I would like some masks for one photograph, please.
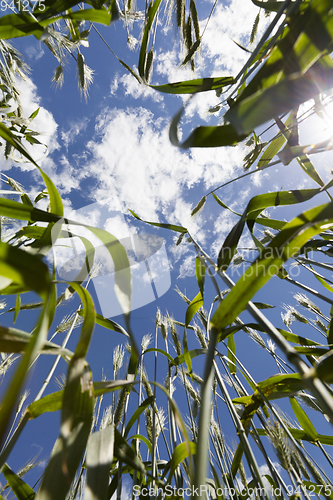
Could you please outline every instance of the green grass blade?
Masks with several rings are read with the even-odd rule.
[[[184,81],[172,83],[161,85],[150,85],[150,87],[154,89],[164,93],[175,94],[191,94],[195,93],[202,92],[219,89],[225,86],[231,85],[235,82],[233,77],[216,77],[214,78],[204,78]]]
[[[41,487],[37,494],[36,499],[41,500],[60,500],[65,498],[71,485],[84,452],[91,429],[93,414],[93,388],[91,372],[84,358],[87,353],[95,322],[95,312],[92,300],[87,290],[74,283],[70,283],[81,298],[84,314],[84,320],[75,353],[69,364],[68,373],[62,401],[61,431],[55,445],[44,475]]]
[[[286,139],[280,132],[269,144],[265,149],[262,154],[257,164],[257,168],[259,169],[265,166],[271,162],[276,154],[278,153],[286,141]],[[287,126],[287,121],[286,124]]]
[[[153,454],[152,443],[144,436],[140,434],[136,434],[131,436],[127,439],[133,440],[135,439],[141,441],[145,443],[151,455]]]
[[[86,461],[87,475],[86,486],[84,496],[84,500],[108,500],[108,490],[110,470],[113,461],[114,441],[114,425],[110,425],[103,429],[90,435],[88,442]]]
[[[191,302],[188,307],[186,311],[186,314],[185,323],[187,327],[188,325],[192,319],[199,309],[203,306],[203,301],[202,294],[203,293],[199,292],[196,296]]]
[[[79,21],[84,21],[97,22],[102,24],[109,25],[112,19],[111,14],[104,10],[98,9],[100,10],[94,9],[83,9],[83,10],[72,12],[68,14],[62,16],[62,19],[69,19]]]
[[[282,329],[278,329],[278,330],[284,338],[290,342],[295,343],[302,345],[309,346],[316,346],[320,345],[320,344],[307,338],[300,336],[297,335],[293,333]]]
[[[47,296],[50,288],[50,278],[47,266],[37,257],[17,248],[5,243],[0,242],[0,275],[15,283],[23,286],[35,291],[45,300]]]
[[[331,88],[331,83],[333,75],[333,69],[320,67],[316,63],[308,72],[300,76],[299,72],[289,76],[278,83],[267,88],[256,92],[240,102],[236,102],[225,115],[226,120],[228,120],[234,128],[236,134],[245,136],[252,132],[256,127],[290,110],[306,101]],[[318,84],[314,82],[320,82],[320,91],[318,88]]]
[[[46,175],[30,155],[21,143],[10,130],[1,123],[0,124],[0,136],[4,139],[22,154],[28,160],[39,169],[48,190],[50,201],[50,206],[51,210],[54,214],[62,216],[63,214],[63,207],[60,195],[59,194],[50,178]],[[0,19],[0,23],[4,18]]]
[[[178,137],[178,125],[184,109],[183,107],[174,117],[171,123],[169,133],[169,137],[172,144],[178,147],[185,149],[192,147],[211,147],[232,146],[237,144],[246,138],[248,134],[238,134],[232,124],[220,126],[203,126],[196,128],[184,142],[180,144]]]
[[[308,435],[308,434],[303,431],[305,430],[288,427],[288,429],[292,435],[296,440],[307,441],[311,441],[311,439]],[[321,443],[326,445],[333,446],[333,436],[329,435],[325,435],[319,434],[317,436],[317,440]],[[263,429],[256,429],[259,435],[265,436],[268,433]]]
[[[20,311],[21,301],[21,299],[20,294],[17,294],[15,307],[14,316],[13,324],[15,324],[15,322],[17,318]]]
[[[18,476],[14,472],[6,463],[2,468],[2,472],[10,487],[18,500],[34,500],[35,493],[31,487],[26,483]]]
[[[228,210],[236,215],[238,215],[240,217],[243,215],[237,212],[236,212],[229,207],[225,204],[220,199],[215,193],[212,193],[212,194],[214,198],[217,202],[219,205]]]
[[[0,326],[0,352],[13,352],[20,353],[25,352],[31,340],[31,335],[26,332],[9,327]],[[63,349],[53,342],[47,341],[42,348],[41,353],[45,352],[44,353],[57,355],[72,356],[72,352],[66,349]]]
[[[158,11],[161,1],[162,0],[155,0],[153,4],[150,3],[148,10],[147,20],[142,39],[139,58],[138,68],[140,77],[144,79],[145,65],[146,59],[149,34],[155,17]]]
[[[81,287],[76,283],[70,283],[81,299],[84,313],[84,320],[75,353],[69,364],[68,374],[61,404],[62,414],[60,435],[56,442],[49,462],[44,475],[41,487],[37,494],[36,498],[42,500],[60,500],[65,498],[76,473],[77,468],[82,458],[91,429],[93,414],[93,388],[91,372],[84,358],[87,353],[95,322],[95,312],[92,300],[87,290]],[[52,403],[53,408],[57,405],[53,398]]]
[[[143,473],[145,472],[145,467],[141,459],[137,455],[134,449],[129,446],[127,442],[117,429],[115,429],[115,438],[114,455],[119,461],[123,462],[133,468],[133,469]]]
[[[20,362],[18,367],[15,372],[9,385],[6,393],[2,400],[2,404],[0,410],[0,443],[3,444],[5,433],[8,426],[23,384],[28,370],[32,362],[40,349],[43,345],[47,337],[49,322],[48,304],[45,303],[38,320],[38,322],[30,341]]]
[[[117,298],[125,315],[129,314],[131,307],[131,275],[130,266],[126,251],[117,238],[116,238],[107,231],[90,226],[86,226],[89,230],[101,240],[110,254],[114,264],[115,282],[115,290]]]
[[[133,414],[130,419],[126,426],[124,433],[124,437],[126,438],[131,428],[139,417],[146,409],[146,408],[154,403],[154,397],[150,396],[141,403],[141,404]]]
[[[64,392],[63,390],[45,396],[38,400],[30,404],[27,409],[27,413],[30,419],[34,419],[45,413],[58,411],[62,409],[63,396]],[[125,386],[129,386],[133,383],[125,380],[119,380],[115,381],[110,381],[96,382],[93,384],[94,396],[97,397],[102,395],[119,389]]]
[[[97,324],[105,328],[122,334],[126,336],[127,337],[129,337],[129,335],[126,331],[121,325],[110,319],[104,317],[97,313],[96,312],[95,320],[96,324]],[[83,311],[81,310],[77,312],[80,314],[78,315],[82,316],[83,315]]]
[[[24,12],[20,12],[20,15],[16,14],[11,14],[4,16],[0,19],[0,39],[6,39],[20,37],[30,35],[34,35],[38,40],[44,32],[44,27],[37,22],[32,22],[32,17]],[[5,138],[3,134],[4,130],[2,127],[6,128],[2,123],[0,135]],[[12,146],[13,144],[9,141]]]
[[[322,380],[328,383],[332,383],[333,381],[333,351],[330,351],[322,357],[319,361],[319,362],[314,369],[314,375],[321,379]]]
[[[63,399],[61,433],[54,446],[51,457],[44,474],[41,486],[36,495],[36,500],[61,500],[65,499],[83,455],[91,429],[93,413],[93,401],[92,380],[90,371],[85,361],[81,358],[73,359],[70,365]]]
[[[35,208],[28,205],[4,198],[0,198],[0,215],[7,217],[21,220],[25,220],[34,222],[38,221],[45,222],[55,222],[60,221],[61,217],[55,214],[49,213]]]
[[[191,358],[192,359],[198,356],[203,354],[207,354],[207,349],[196,348],[198,349],[189,350],[189,354]],[[172,359],[172,360],[171,364],[176,366],[180,365],[185,362],[185,358],[184,354],[182,354]]]
[[[325,228],[333,226],[333,204],[330,203],[325,205],[317,207],[305,212],[288,223],[263,251],[261,256],[248,268],[235,286],[223,301],[222,305],[219,306],[212,319],[212,325],[219,333],[237,317],[246,307],[248,303],[256,292],[278,271],[284,262],[297,253],[304,244],[310,239],[321,232]]]
[[[233,334],[229,336],[228,341],[228,352],[229,366],[229,370],[232,375],[233,373],[233,375],[237,373],[236,360],[235,353],[236,355],[236,350],[234,336]]]
[[[157,348],[149,348],[144,351],[145,354],[149,352],[157,352],[163,355],[164,356],[172,363],[174,362],[174,360],[170,354],[169,354],[164,350]]]
[[[186,443],[180,443],[175,449],[170,462],[170,470],[168,479],[168,483],[170,483],[175,471],[181,462],[185,460],[189,455],[190,454],[195,456],[197,447],[196,443],[191,442],[190,445],[190,450],[188,450]]]
[[[278,12],[278,11],[285,2],[281,0],[271,0],[265,1],[255,0],[251,0],[253,4],[260,8],[273,12]],[[301,5],[301,10],[305,10],[303,9],[305,8],[307,3],[309,3],[309,0],[305,0]]]
[[[181,226],[174,225],[170,224],[158,223],[149,222],[142,219],[136,214],[131,210],[129,210],[130,212],[136,219],[141,221],[147,224],[154,225],[152,226],[160,227],[172,230],[178,232],[182,233],[186,233],[187,231],[187,229]]]
[[[317,495],[321,495],[329,498],[333,500],[333,494],[331,485],[327,484],[327,485],[323,487],[322,485],[318,484],[312,482],[307,480],[303,480],[303,483],[307,488],[310,492],[310,494],[316,493]]]
[[[243,231],[246,219],[250,231],[253,232],[253,227],[256,219],[264,209],[274,206],[282,206],[300,203],[305,201],[320,193],[321,189],[310,189],[306,190],[294,190],[269,193],[255,196],[249,202],[241,218],[228,235],[225,240],[219,253],[217,265],[223,272],[227,269],[232,259],[236,252],[238,243]]]
[[[245,218],[242,216],[238,222],[229,233],[224,242],[222,246],[218,255],[217,265],[220,270],[225,271],[228,267],[237,250],[237,246],[245,225]]]
[[[289,398],[291,406],[296,417],[300,425],[311,441],[316,441],[318,437],[318,433],[317,433],[315,428],[311,421],[296,399],[294,398]]]

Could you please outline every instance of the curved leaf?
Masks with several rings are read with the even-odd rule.
[[[109,425],[101,430],[90,435],[87,447],[86,463],[87,473],[86,486],[84,496],[84,500],[108,500],[108,490],[110,470],[113,461],[114,441],[114,425]]]
[[[276,274],[284,262],[297,253],[306,242],[325,228],[333,227],[333,203],[329,203],[312,209],[300,215],[287,224],[262,252],[261,256],[248,268],[220,305],[212,318],[211,325],[219,333],[237,317],[245,308],[253,296],[272,276]]]
[[[6,463],[2,468],[2,472],[8,483],[13,492],[18,500],[33,500],[35,496],[35,493],[31,487],[12,471]]]
[[[140,78],[144,78],[147,49],[150,30],[152,26],[154,19],[156,15],[161,2],[161,0],[155,0],[154,3],[150,3],[148,9],[148,14],[146,18],[146,24],[142,38],[139,59],[138,67]]]
[[[13,352],[20,353],[25,351],[28,346],[31,339],[31,335],[24,331],[9,327],[0,326],[0,352]],[[50,341],[46,341],[42,349],[41,353],[60,355],[71,356],[74,354],[69,350],[65,349]]]
[[[184,461],[190,454],[195,456],[197,447],[196,443],[191,442],[190,445],[190,449],[189,451],[186,443],[180,443],[175,449],[173,453],[172,458],[169,464],[170,470],[169,475],[168,482],[170,482],[173,476],[176,469],[182,461]]]
[[[149,86],[160,92],[172,94],[191,94],[213,90],[219,89],[226,86],[230,85],[234,83],[234,77],[215,77],[213,78],[206,78],[196,79],[172,83],[161,85],[151,85]]]
[[[148,224],[158,227],[160,227],[172,230],[178,232],[182,233],[186,233],[187,231],[187,229],[181,226],[174,225],[170,224],[160,223],[155,223],[147,221],[144,220],[139,217],[136,213],[129,209],[130,212],[136,219]]]
[[[142,413],[151,405],[153,405],[154,401],[154,396],[150,396],[142,402],[138,408],[134,412],[126,426],[124,433],[124,437],[126,438],[131,428]]]
[[[321,192],[320,188],[317,189],[295,190],[267,193],[253,197],[249,202],[241,218],[229,233],[224,242],[219,253],[217,264],[220,269],[224,271],[227,269],[232,259],[236,252],[239,240],[243,232],[245,220],[252,234],[254,224],[256,219],[264,209],[269,207],[290,205],[300,203],[310,199]]]
[[[7,278],[15,283],[27,288],[35,291],[44,299],[46,298],[50,288],[50,276],[47,266],[37,257],[6,243],[0,242],[0,275]]]
[[[289,398],[291,406],[298,421],[304,431],[310,439],[312,441],[316,441],[318,437],[318,434],[315,429],[311,421],[304,411],[295,398]]]
[[[201,126],[195,129],[183,143],[180,143],[178,137],[178,125],[184,109],[183,107],[174,117],[171,123],[169,133],[169,137],[172,144],[178,147],[185,149],[192,147],[210,147],[233,146],[245,139],[249,134],[237,133],[233,125],[211,126]]]

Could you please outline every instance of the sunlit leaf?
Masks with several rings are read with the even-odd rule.
[[[304,11],[302,17],[296,16],[291,20],[289,29],[272,51],[266,62],[253,78],[241,95],[231,107],[225,116],[234,126],[239,134],[251,132],[256,126],[296,107],[303,102],[330,88],[332,79],[332,64],[326,56],[326,48],[332,42],[333,30],[333,25],[330,13],[331,5],[329,1],[313,0]]]
[[[138,68],[140,77],[144,79],[144,74],[146,58],[147,50],[149,35],[154,19],[158,11],[161,1],[162,0],[155,0],[154,3],[149,4],[148,14],[146,20],[146,24],[142,38],[139,59]]]
[[[333,351],[330,351],[322,357],[319,361],[314,370],[314,372],[315,376],[328,383],[332,383],[333,381]]]
[[[187,231],[187,229],[181,226],[174,225],[170,224],[159,223],[155,223],[142,220],[140,217],[131,210],[129,210],[132,215],[137,219],[148,224],[158,227],[160,227],[172,230],[178,232],[182,233],[186,233]]]
[[[173,94],[190,94],[212,90],[216,90],[234,83],[234,77],[216,77],[214,78],[206,78],[190,80],[178,82],[155,86],[156,85],[151,85],[152,88],[161,92]]]
[[[108,489],[110,470],[113,461],[114,441],[114,425],[109,425],[101,430],[90,435],[87,446],[86,466],[87,472],[86,486],[84,496],[84,500],[108,500]]]
[[[236,360],[235,354],[236,354],[234,335],[233,334],[228,337],[228,352],[229,366],[229,370],[231,374],[235,374],[237,373]]]
[[[300,215],[284,226],[284,227],[276,237],[272,239],[270,244],[266,247],[262,253],[245,272],[236,285],[226,297],[215,313],[212,319],[212,326],[220,333],[225,326],[229,325],[245,308],[248,302],[253,296],[280,268],[283,263],[298,252],[303,245],[311,238],[326,228],[333,226],[332,210],[333,204],[329,203],[312,209]]]
[[[13,352],[20,353],[25,351],[28,346],[31,339],[31,335],[21,330],[16,329],[9,327],[0,326],[0,352]],[[73,353],[67,349],[62,348],[53,342],[47,341],[44,345],[41,352],[58,355],[62,355],[71,356]]]
[[[206,196],[204,196],[198,203],[192,211],[191,214],[191,216],[193,216],[199,212],[202,209],[206,202]]]
[[[246,138],[247,134],[238,134],[232,125],[212,126],[203,126],[196,128],[184,142],[180,144],[178,137],[178,126],[183,110],[183,109],[175,115],[171,123],[169,133],[170,140],[173,145],[186,149],[192,147],[209,147],[232,146],[237,144]]]
[[[31,487],[26,483],[16,474],[14,472],[6,463],[2,468],[2,472],[10,487],[18,500],[33,500],[35,496],[35,493]]]
[[[311,421],[305,412],[299,404],[295,398],[289,398],[291,406],[298,421],[304,431],[309,437],[312,441],[316,441],[318,436],[318,434],[315,429]]]
[[[186,443],[181,443],[175,448],[171,461],[170,461],[168,469],[170,470],[169,475],[169,480],[171,479],[176,469],[180,463],[186,459],[189,455],[189,454],[194,455],[195,455],[196,451],[196,443],[190,443],[190,450],[188,450]]]

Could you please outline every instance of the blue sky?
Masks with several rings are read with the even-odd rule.
[[[238,217],[220,207],[210,196],[202,212],[191,218],[191,211],[202,196],[243,172],[242,160],[248,152],[244,144],[234,148],[179,150],[170,144],[168,134],[170,121],[184,101],[181,97],[164,95],[139,84],[119,63],[93,29],[87,47],[80,48],[95,76],[86,100],[79,94],[75,65],[69,56],[65,69],[65,83],[61,89],[50,83],[57,61],[43,44],[32,38],[13,41],[31,68],[29,81],[19,82],[22,104],[27,116],[39,106],[41,110],[31,126],[41,132],[41,140],[48,148],[34,146],[29,150],[55,184],[63,198],[66,218],[98,226],[100,211],[95,210],[100,202],[107,200],[107,208],[112,216],[105,227],[121,240],[131,234],[154,234],[164,238],[167,260],[158,261],[153,279],[158,283],[163,273],[158,273],[158,264],[163,271],[170,269],[170,287],[163,296],[132,312],[132,327],[139,344],[144,334],[155,332],[154,321],[157,307],[181,321],[185,318],[186,305],[175,292],[176,285],[191,299],[198,293],[193,271],[196,253],[186,239],[179,246],[175,245],[178,235],[140,223],[129,215],[128,207],[145,220],[184,225],[214,259]],[[248,56],[233,41],[246,45],[258,9],[248,0],[231,0],[217,5],[206,29],[195,75],[180,66],[179,41],[174,42],[174,27],[160,22],[157,36],[152,85],[199,77],[236,75]],[[316,187],[294,162],[287,166],[279,165],[236,182],[217,192],[218,196],[235,211],[241,213],[250,197],[269,191]],[[11,457],[10,466],[18,468],[39,449],[44,460],[58,431],[50,422],[59,422],[59,415],[48,415],[33,423],[23,437],[19,452]],[[102,377],[102,371],[112,379],[112,351],[114,346],[125,341],[120,335],[97,328],[88,358],[96,381]],[[277,371],[269,355],[243,332],[236,339],[237,352],[255,378],[260,380]],[[187,104],[182,122],[183,139],[199,124],[217,124],[221,115],[209,113],[209,109],[220,102],[213,91],[195,97]],[[277,306],[266,314],[282,328],[283,303],[297,305],[292,295],[298,290],[288,289],[280,279],[274,278],[254,299]],[[127,35],[120,20],[110,26],[97,28],[117,55],[135,69],[138,59],[138,44],[136,50],[130,50],[126,43]],[[39,173],[31,165],[1,160],[1,171],[22,183],[32,198],[44,187]],[[318,118],[302,128],[301,143],[306,144],[313,140],[314,129],[322,140],[325,125]],[[39,360],[29,382],[32,400],[38,390],[37,379],[46,373],[50,362],[46,357]],[[268,210],[272,218],[291,218],[312,205],[312,201],[287,209],[279,208]],[[312,161],[326,182],[331,178],[329,152],[315,157]],[[203,1],[198,7],[202,30],[213,5],[212,1]],[[34,313],[19,314],[17,327],[27,330],[33,323]],[[58,319],[76,310],[78,301],[72,300],[58,311]],[[207,278],[206,308],[216,293]],[[245,232],[240,245],[245,248],[254,247],[250,235]],[[312,276],[305,276],[304,281],[310,286],[317,287],[318,283]],[[11,324],[12,317],[4,314],[0,319],[7,325]],[[241,267],[230,272],[235,281],[240,274]],[[59,256],[58,271],[68,258]],[[60,375],[66,368],[64,363],[59,365],[56,376]],[[68,347],[73,348],[78,335],[77,330]],[[134,24],[132,34],[138,39],[140,32]],[[304,328],[300,323],[293,331],[300,334]],[[268,21],[262,15],[259,32]],[[315,332],[312,339],[323,341]],[[263,139],[268,141],[272,135],[270,131]],[[61,342],[63,333],[54,340]],[[52,382],[49,391],[57,389]],[[328,307],[324,306],[325,313],[329,315]],[[322,204],[327,200],[321,195]]]

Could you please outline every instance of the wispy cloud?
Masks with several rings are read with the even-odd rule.
[[[79,118],[81,119],[74,122],[71,122],[68,129],[61,132],[61,136],[63,143],[66,148],[67,149],[69,145],[73,142],[78,135],[86,129],[89,122],[89,118],[85,117],[86,118]]]
[[[30,44],[29,42],[26,42],[26,45],[24,49],[24,54],[27,56],[28,60],[35,61],[39,60],[44,54],[45,53],[41,42],[40,41],[38,45],[34,44]]]

